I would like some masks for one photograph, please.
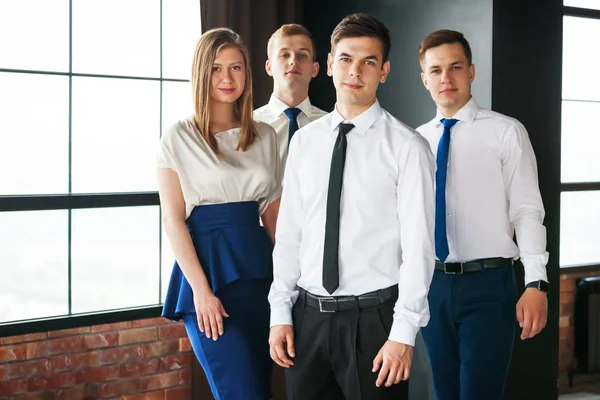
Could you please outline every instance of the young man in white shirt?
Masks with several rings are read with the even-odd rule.
[[[274,279],[269,296],[271,315],[270,352],[274,361],[286,368],[288,400],[332,399],[407,399],[412,352],[417,331],[428,322],[427,292],[433,272],[434,159],[426,141],[412,129],[400,122],[380,106],[376,96],[378,85],[385,82],[390,70],[389,54],[390,44],[389,31],[381,22],[365,14],[354,14],[342,19],[331,36],[331,52],[328,57],[328,71],[336,88],[337,102],[333,112],[299,130],[293,138],[290,148],[277,227],[274,254]]]
[[[267,51],[268,58],[265,65],[267,73],[273,77],[274,87],[269,103],[259,108],[254,111],[254,119],[267,123],[273,127],[277,133],[281,159],[285,164],[289,142],[294,134],[298,129],[323,116],[327,113],[312,105],[308,97],[309,85],[312,79],[317,76],[319,69],[319,64],[316,59],[314,42],[310,33],[304,26],[296,24],[287,24],[280,27],[271,37],[268,42]]]
[[[429,293],[431,320],[422,332],[431,362],[436,395],[439,400],[490,400],[501,399],[511,357],[516,320],[522,329],[521,340],[533,337],[545,327],[547,315],[546,234],[543,224],[544,210],[538,186],[536,159],[526,129],[519,121],[495,112],[479,108],[472,97],[470,87],[476,75],[469,44],[461,33],[449,30],[441,30],[432,33],[423,40],[419,49],[422,80],[437,106],[437,117],[417,129],[428,140],[437,160],[436,183],[436,222],[435,227],[436,269]],[[513,263],[519,256],[524,266],[526,290],[518,302]],[[512,240],[515,233],[518,245]]]

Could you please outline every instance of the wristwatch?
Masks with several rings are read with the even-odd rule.
[[[542,292],[547,293],[548,293],[549,289],[549,283],[545,281],[541,280],[537,280],[539,281],[534,281],[529,283],[524,287],[527,288],[535,288]]]

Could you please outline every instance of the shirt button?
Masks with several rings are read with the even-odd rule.
[[[448,214],[447,217],[450,218],[453,216],[450,214]]]

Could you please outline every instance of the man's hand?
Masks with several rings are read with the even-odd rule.
[[[373,361],[373,372],[377,372],[381,368],[375,385],[379,387],[385,382],[385,386],[389,387],[409,378],[413,352],[413,346],[408,345],[390,340],[387,340]]]
[[[521,297],[517,304],[517,319],[522,330],[521,338],[522,340],[534,337],[536,335],[545,327],[547,320],[547,314],[548,306],[546,294],[534,288],[527,288]]]
[[[294,338],[293,325],[277,325],[272,327],[271,327],[269,336],[270,354],[271,358],[281,367],[288,368],[294,364],[290,357],[295,357]]]

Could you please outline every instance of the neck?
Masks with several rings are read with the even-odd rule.
[[[234,103],[222,103],[212,102],[210,112],[210,124],[211,132],[215,133],[231,129],[240,126],[239,121],[235,114],[234,109]]]
[[[290,107],[296,107],[303,101],[308,97],[308,87],[300,89],[292,89],[284,90],[278,87],[274,87],[273,93],[275,97]]]
[[[339,114],[346,120],[351,120],[364,112],[370,108],[375,102],[377,98],[373,98],[372,100],[364,104],[351,104],[339,103],[341,102],[336,103],[336,108]]]
[[[455,114],[467,104],[470,100],[472,96],[470,96],[468,100],[465,102],[461,104],[448,107],[438,106],[438,108],[442,115],[446,118],[453,118]]]

